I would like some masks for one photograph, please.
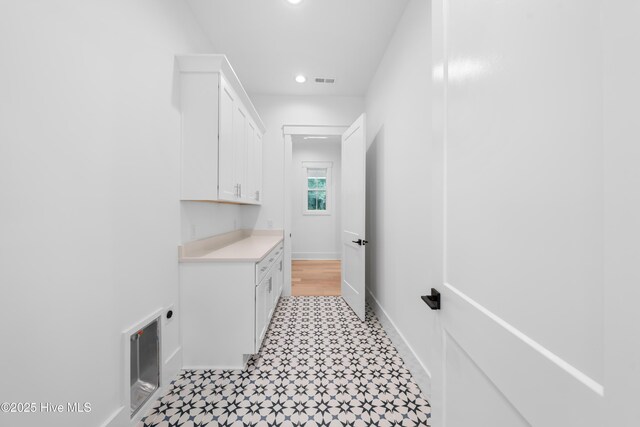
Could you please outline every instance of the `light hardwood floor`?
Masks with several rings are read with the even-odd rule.
[[[341,295],[341,261],[325,260],[294,260],[292,263],[292,296],[337,296]]]

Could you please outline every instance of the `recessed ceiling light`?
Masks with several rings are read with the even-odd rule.
[[[304,138],[305,140],[314,139],[328,139],[328,137],[326,136],[305,136]]]
[[[291,4],[296,5],[300,3],[301,3],[302,0],[286,0]]]
[[[301,83],[305,83],[306,81],[306,77],[304,75],[300,74],[295,77],[296,82]]]

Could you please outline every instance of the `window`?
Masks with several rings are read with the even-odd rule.
[[[312,211],[326,211],[327,207],[326,199],[327,197],[327,169],[322,168],[314,169],[309,168],[307,171],[307,210]]]
[[[303,162],[303,212],[308,215],[329,215],[331,203],[330,200],[332,188],[331,187],[331,172],[332,162]]]

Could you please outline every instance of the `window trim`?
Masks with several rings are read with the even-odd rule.
[[[332,215],[333,203],[333,189],[332,172],[333,162],[323,162],[303,161],[302,164],[302,211],[303,215],[314,216],[327,216]],[[308,210],[308,169],[326,169],[326,190],[327,194],[326,199],[326,210]]]

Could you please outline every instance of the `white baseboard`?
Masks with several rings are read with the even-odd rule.
[[[341,260],[341,253],[329,252],[292,252],[292,260]]]
[[[129,421],[126,416],[125,409],[124,407],[119,407],[100,427],[126,427]]]
[[[371,292],[367,290],[367,300],[387,334],[397,349],[405,364],[412,374],[414,379],[427,399],[431,399],[431,375],[429,371],[419,358],[409,343],[388,314]]]
[[[243,370],[247,367],[243,365],[189,365],[187,366],[183,366],[182,370],[192,370],[196,371],[201,370]]]

